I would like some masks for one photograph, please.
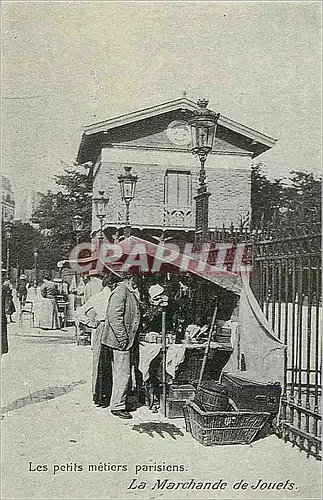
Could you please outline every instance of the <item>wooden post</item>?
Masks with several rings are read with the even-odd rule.
[[[208,337],[207,344],[205,350],[201,369],[197,388],[199,388],[201,385],[205,368],[208,354],[209,353],[212,335],[214,329],[216,317],[217,316],[218,304],[218,299],[216,296],[215,302],[215,306],[211,325]]]
[[[166,311],[165,307],[163,307],[162,312],[162,412],[165,417],[166,415],[166,362]]]

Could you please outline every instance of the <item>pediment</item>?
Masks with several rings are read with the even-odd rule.
[[[186,140],[184,134],[178,140],[176,137],[176,132],[172,138],[172,136],[168,129],[163,130],[163,131],[138,138],[131,140],[127,140],[120,142],[112,143],[114,145],[137,148],[158,149],[164,149],[178,151],[190,151],[191,139]],[[246,153],[246,150],[238,147],[231,143],[221,139],[219,137],[215,137],[213,147],[214,152]],[[181,133],[179,128],[179,131],[177,135]]]
[[[123,145],[135,148],[164,149],[185,151],[190,149],[190,135],[188,125],[188,121],[198,106],[186,98],[182,98],[173,101],[94,124],[85,127],[77,159],[80,164],[90,160],[95,161],[99,151],[104,147],[110,147],[114,145]],[[226,152],[250,154],[254,157],[267,150],[275,144],[276,140],[230,119],[220,115],[213,150],[215,152]]]

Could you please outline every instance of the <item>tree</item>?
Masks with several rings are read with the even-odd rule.
[[[38,249],[41,245],[42,236],[36,228],[27,223],[23,223],[19,221],[12,222],[10,244],[10,257],[11,267],[15,267],[22,271],[25,269],[33,269],[34,265],[34,251]],[[4,228],[2,228],[2,241],[7,243],[2,245],[2,261],[6,262],[6,254],[8,240],[6,240],[6,236]]]
[[[270,181],[262,171],[263,165],[260,163],[252,167],[251,182],[251,221],[253,227],[265,227],[272,221],[275,219],[283,197],[283,187],[281,178]]]
[[[312,173],[292,171],[290,180],[291,184],[286,186],[284,190],[284,194],[282,202],[285,211],[289,218],[302,223],[320,223],[321,219],[321,214],[322,202],[321,195],[322,183],[321,179],[316,179]]]
[[[43,236],[42,245],[40,249],[40,259],[45,269],[55,269],[58,261],[65,258],[68,258],[69,254],[76,242],[76,236],[73,232],[72,223],[72,217],[79,214],[82,218],[84,223],[84,228],[80,235],[80,241],[89,241],[91,229],[92,205],[91,199],[92,195],[92,186],[86,174],[74,167],[65,169],[65,174],[59,176],[55,176],[55,182],[61,189],[56,193],[49,191],[43,197],[38,208],[33,215],[33,221],[39,224],[39,229]]]
[[[271,227],[274,228],[280,226],[285,227],[296,226],[300,224],[306,224],[309,228],[315,224],[319,225],[321,220],[321,198],[322,180],[316,177],[311,173],[291,171],[289,179],[276,179],[272,181],[268,179],[262,170],[263,166],[260,162],[252,168],[251,198],[252,216],[252,227],[257,228]]]

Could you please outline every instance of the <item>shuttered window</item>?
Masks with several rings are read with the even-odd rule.
[[[165,205],[170,206],[192,206],[192,200],[191,173],[188,171],[182,171],[168,170],[165,175],[165,184],[164,201]]]

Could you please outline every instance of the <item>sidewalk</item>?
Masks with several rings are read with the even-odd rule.
[[[108,410],[95,407],[91,400],[91,351],[89,347],[77,346],[73,343],[74,329],[52,332],[26,328],[20,329],[15,323],[9,326],[9,353],[2,358],[2,499],[57,498],[107,498],[170,499],[193,498],[241,498],[320,499],[320,463],[273,436],[264,439],[247,446],[231,446],[203,447],[185,432],[184,420],[180,419],[168,420],[144,407],[133,413],[133,420],[123,421],[112,416]],[[222,490],[166,489],[165,484],[190,481],[215,483],[221,479],[229,485]],[[259,479],[268,482],[296,483],[294,490],[280,489],[251,490],[250,485],[257,483]],[[232,489],[232,485],[241,479],[249,484],[245,491]],[[153,488],[158,479],[163,480],[168,478],[162,489]],[[183,465],[184,471],[170,471],[174,468]],[[168,470],[154,471],[159,464],[162,469],[169,465]]]

